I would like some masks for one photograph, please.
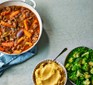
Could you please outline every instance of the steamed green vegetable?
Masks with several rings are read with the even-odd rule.
[[[77,85],[93,85],[93,50],[86,47],[80,47],[76,48],[70,52],[68,56],[67,57],[65,64],[66,69],[68,74],[68,78],[72,81]]]

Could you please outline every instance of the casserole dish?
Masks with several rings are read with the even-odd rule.
[[[35,1],[31,0],[30,1],[34,4],[31,6],[24,1],[7,1],[0,4],[0,8],[8,7],[15,6],[19,6],[29,9],[36,17],[39,24],[39,33],[38,38],[34,44],[32,46],[25,50],[20,52],[21,53],[9,53],[2,51],[1,52],[8,55],[19,55],[24,53],[30,50],[36,45],[40,38],[42,33],[42,22],[40,16],[36,10],[35,9],[36,5]],[[2,24],[3,24],[3,23],[2,22]],[[18,24],[19,24],[19,23],[18,22]],[[5,46],[5,43],[4,44]],[[7,46],[6,45],[6,47],[7,47]],[[12,48],[11,47],[11,49],[12,49]]]

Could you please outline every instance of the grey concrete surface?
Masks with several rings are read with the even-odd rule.
[[[42,36],[38,44],[38,54],[29,60],[19,65],[13,67],[5,72],[3,76],[0,79],[0,85],[33,85],[32,74],[33,71],[35,67],[41,60],[49,58],[51,59],[55,58],[62,49],[66,47],[68,48],[68,51],[63,54],[59,59],[58,57],[58,61],[64,64],[65,59],[70,50],[76,47],[81,46],[86,46],[92,48],[93,48],[93,0],[35,0],[35,1],[37,4],[36,9],[40,15],[43,21],[43,24],[44,28]],[[67,85],[71,85],[68,81]]]

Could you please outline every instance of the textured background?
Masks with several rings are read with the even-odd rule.
[[[37,63],[44,59],[51,58],[51,59],[55,58],[62,49],[66,47],[68,48],[68,51],[63,54],[58,60],[59,61],[63,64],[67,55],[71,49],[72,49],[79,46],[86,46],[92,48],[93,48],[93,0],[35,0],[37,4],[36,9],[40,15],[43,20],[44,23],[43,24],[44,28],[42,36],[38,44],[38,54],[29,60],[8,70],[5,73],[0,79],[0,85],[33,85],[32,76],[32,74],[33,70]],[[68,85],[70,85],[69,81],[67,84]],[[0,1],[1,3],[1,0]]]

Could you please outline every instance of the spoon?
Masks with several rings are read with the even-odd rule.
[[[56,61],[57,58],[61,56],[60,55],[64,53],[67,49],[68,48],[64,48],[59,54],[59,55],[54,58],[53,61]],[[71,83],[71,84],[76,85],[76,84],[69,79],[67,78]]]
[[[66,48],[64,48],[59,54],[59,55],[54,58],[53,61],[54,61],[62,54],[68,49]]]

